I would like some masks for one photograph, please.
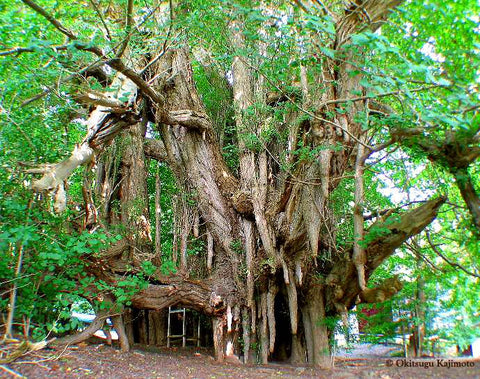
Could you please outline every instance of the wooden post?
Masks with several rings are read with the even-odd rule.
[[[171,307],[169,307],[168,312],[167,330],[167,345],[168,349],[170,347],[170,343],[171,327]]]
[[[186,347],[186,310],[187,309],[183,308],[183,312],[182,329],[182,346],[185,347]]]

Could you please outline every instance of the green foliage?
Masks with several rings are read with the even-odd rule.
[[[125,279],[120,281],[116,283],[116,286],[110,286],[110,289],[114,295],[118,303],[127,305],[131,305],[131,299],[135,294],[144,289],[148,288],[148,282],[141,273],[138,275],[133,275],[125,277]],[[102,284],[98,290],[105,290],[108,288]]]
[[[161,266],[160,269],[163,275],[168,275],[176,272],[177,271],[175,263],[172,261],[164,261]]]
[[[84,257],[95,254],[109,246],[117,238],[109,237],[102,229],[92,233],[77,233],[64,227],[62,218],[54,216],[31,203],[26,194],[17,194],[0,196],[0,276],[2,280],[0,287],[4,294],[10,294],[14,282],[17,287],[16,318],[27,320],[32,327],[31,334],[33,338],[42,338],[49,332],[62,333],[74,329],[77,325],[75,320],[70,320],[70,307],[78,296],[89,296],[94,279],[86,269]],[[18,277],[15,273],[20,253],[22,257],[22,266]],[[5,310],[8,303],[8,297],[3,297],[0,301],[0,309]]]
[[[242,240],[238,239],[231,242],[230,247],[234,253],[240,256],[242,255],[244,251],[243,246]]]

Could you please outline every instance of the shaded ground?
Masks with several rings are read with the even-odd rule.
[[[134,378],[187,379],[248,378],[322,378],[347,379],[360,378],[364,379],[429,378],[454,378],[475,379],[480,378],[480,361],[453,360],[458,365],[468,365],[474,367],[440,367],[436,360],[405,361],[399,358],[367,358],[337,357],[334,369],[323,370],[305,366],[292,366],[276,363],[266,366],[255,366],[224,363],[216,363],[210,355],[210,351],[203,349],[157,349],[153,351],[135,350],[126,354],[106,345],[84,345],[79,347],[71,347],[64,351],[39,351],[26,356],[6,367],[30,379],[53,378],[85,378],[126,379]],[[12,378],[16,376],[2,369],[0,373],[0,378]],[[425,365],[429,361],[433,367],[402,367],[406,365],[415,365]],[[448,364],[448,359],[440,362],[440,364]]]
[[[401,356],[403,351],[403,347],[399,345],[390,344],[381,344],[359,343],[355,343],[352,347],[347,349],[341,348],[335,352],[335,356],[339,357],[360,358],[381,358],[390,357],[394,354],[398,354],[398,356]]]

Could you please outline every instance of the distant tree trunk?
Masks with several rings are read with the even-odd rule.
[[[120,346],[122,352],[128,352],[130,349],[130,344],[125,328],[125,326],[122,315],[114,315],[116,316],[112,316],[112,320],[113,326],[115,330],[117,333]]]
[[[162,260],[161,237],[162,220],[161,197],[161,182],[160,178],[159,165],[156,170],[155,183],[155,260],[155,264],[160,267]]]
[[[416,349],[415,349],[417,358],[423,356],[423,351],[426,329],[425,309],[426,307],[425,280],[422,275],[418,275],[417,278],[416,303],[415,311],[416,315],[416,319],[415,326],[416,332],[415,341]],[[417,258],[417,268],[418,272],[423,272],[424,268],[421,260]]]

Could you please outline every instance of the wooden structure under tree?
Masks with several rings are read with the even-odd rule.
[[[187,309],[185,308],[172,309],[170,306],[168,311],[167,332],[167,347],[171,347],[171,341],[173,340],[182,339],[182,347],[186,347],[187,341],[193,341],[198,348],[200,345],[201,321],[199,315],[197,322],[197,330],[196,337],[192,336],[191,338],[187,338]],[[182,325],[182,334],[172,334],[172,315],[176,315],[175,314],[181,317]],[[192,318],[194,317],[192,314]]]

